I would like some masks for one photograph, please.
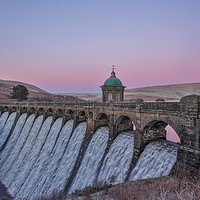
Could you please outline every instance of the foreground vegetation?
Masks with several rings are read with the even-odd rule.
[[[116,187],[111,188],[108,192],[108,197],[112,197],[113,199],[120,200],[133,200],[131,199],[140,200],[153,200],[157,199],[162,200],[187,200],[200,199],[200,182],[199,180],[183,179],[172,177],[164,177],[166,178],[148,180],[138,181],[134,183],[128,183],[120,185]]]
[[[103,188],[91,187],[86,188],[83,190],[76,191],[74,194],[69,197],[62,193],[56,193],[50,198],[39,198],[42,200],[65,200],[63,199],[78,200],[119,200],[200,200],[200,180],[194,178],[182,177],[178,177],[168,176],[170,177],[157,178],[155,179],[141,180],[133,182],[129,182],[111,187],[107,186]]]

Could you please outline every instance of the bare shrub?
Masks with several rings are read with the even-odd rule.
[[[103,184],[101,183],[96,183],[96,187],[89,187],[82,190],[78,190],[72,195],[70,195],[70,199],[78,199],[79,196],[81,199],[88,200],[96,199],[94,193],[98,193],[98,199],[117,200],[176,200],[200,200],[200,180],[195,179],[191,177],[178,177],[170,176],[168,177],[156,178],[152,179],[140,180],[133,182],[129,182],[122,184],[116,185],[112,187],[110,185],[106,185],[103,187],[97,187]],[[45,198],[43,197],[39,200],[62,200],[67,199],[65,194],[61,193],[55,193],[49,198]]]
[[[156,199],[161,200],[199,200],[200,198],[200,182],[199,180],[195,180],[188,178],[181,179],[176,177],[165,177],[163,178],[157,179],[153,179],[138,181],[117,186],[114,187],[109,190],[108,195],[110,197],[116,200],[154,200]]]

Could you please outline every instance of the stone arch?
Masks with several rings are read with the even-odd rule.
[[[172,127],[179,137],[181,139],[179,132],[175,131],[177,130],[177,127],[171,122],[167,120],[153,120],[148,123],[147,123],[143,129],[142,134],[142,140],[145,145],[145,143],[147,144],[151,141],[158,139],[165,139],[166,141],[167,132],[165,128],[166,128],[169,124],[171,128]]]
[[[8,109],[10,108],[6,106],[2,108],[2,113],[5,112],[9,112],[10,109]]]
[[[10,108],[10,111],[13,112],[17,112],[17,108],[14,106]]]
[[[78,114],[78,123],[82,122],[83,121],[87,121],[87,119],[85,111],[80,111]]]
[[[34,114],[36,111],[34,107],[31,107],[28,112],[29,116],[31,114]]]
[[[125,115],[121,115],[116,121],[116,133],[119,134],[120,132],[127,131],[131,131],[129,130],[133,131],[133,123],[130,117],[129,117]]]
[[[98,116],[96,118],[95,126],[95,130],[99,128],[101,126],[108,126],[109,124],[109,119],[108,115],[104,113],[102,113],[98,114]]]
[[[121,118],[125,117],[129,118],[132,122],[132,124],[134,128],[133,130],[135,130],[139,128],[137,124],[136,116],[135,115],[134,116],[132,112],[131,114],[129,113],[121,113],[120,111],[120,113],[116,115],[115,125],[116,124],[120,122],[118,121],[122,119]]]
[[[52,108],[48,108],[46,112],[46,116],[53,116],[53,109]]]
[[[21,115],[23,113],[27,113],[27,107],[22,107],[20,110]]]
[[[74,111],[72,110],[67,110],[65,113],[65,114],[67,117],[72,119],[73,117],[74,119]]]
[[[97,118],[95,119],[99,121],[102,120],[106,120],[108,123],[109,120],[108,115],[107,115],[104,113],[99,113],[101,114],[98,114]]]
[[[58,109],[57,111],[56,109],[56,117],[62,117],[63,115],[63,110],[62,109]]]
[[[86,116],[86,115],[85,111],[80,111],[78,114],[79,118],[80,117]]]
[[[39,108],[37,111],[38,115],[44,115],[45,112],[43,108]]]

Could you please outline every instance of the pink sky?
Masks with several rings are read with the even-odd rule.
[[[16,80],[29,83],[51,92],[100,92],[100,86],[110,75],[112,65],[116,65],[116,74],[127,88],[141,87],[152,85],[199,82],[200,66],[200,28],[199,24],[200,16],[200,1],[196,0],[178,0],[174,1],[146,0],[139,1],[129,0],[125,1],[112,0],[108,1],[104,0],[100,1],[66,1],[62,0],[57,2],[51,0],[47,1],[41,1],[37,0],[30,2],[24,0],[20,0],[15,2],[5,1],[0,1],[0,23],[1,27],[0,38],[0,79],[9,80]]]
[[[173,128],[169,125],[168,124],[166,128],[165,128],[167,132],[166,137],[167,140],[172,141],[178,143],[180,143],[180,139],[178,135]]]

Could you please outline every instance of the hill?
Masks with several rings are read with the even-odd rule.
[[[127,89],[125,92],[125,98],[128,100],[136,98],[142,98],[145,100],[155,100],[158,98],[162,98],[166,100],[179,100],[184,96],[192,94],[199,94],[200,92],[200,83],[188,83],[186,84],[176,84],[170,85],[154,86],[139,88],[131,89]]]
[[[134,100],[140,98],[144,99],[146,101],[154,101],[159,98],[162,98],[169,101],[178,100],[179,100],[184,96],[192,94],[200,94],[200,83],[189,83],[185,84],[177,84],[167,85],[157,86],[153,86],[138,88],[126,89],[125,92],[125,100],[128,101]],[[76,96],[78,97],[88,101],[101,101],[101,93],[68,93],[66,94]]]
[[[45,101],[50,102],[54,101],[58,102],[73,101],[80,101],[84,100],[89,101],[95,101],[100,102],[101,100],[101,93],[72,93],[56,94],[52,94],[33,85],[26,83],[15,81],[0,80],[0,100],[3,101],[12,101],[10,93],[12,92],[13,86],[20,84],[26,86],[29,91],[29,101]],[[191,94],[200,94],[200,83],[189,83],[185,84],[177,84],[157,86],[153,86],[138,88],[126,89],[125,92],[125,100],[127,101],[131,101],[140,98],[144,99],[146,101],[154,101],[159,98],[161,98],[169,101],[180,100],[181,97]]]
[[[0,101],[15,101],[11,98],[11,94],[9,94],[13,91],[13,87],[19,84],[22,85],[23,85],[27,88],[29,92],[28,101],[36,101],[43,102],[43,101],[47,102],[51,102],[56,101],[56,102],[75,101],[82,101],[82,100],[76,97],[68,95],[52,94],[47,92],[47,91],[40,89],[40,88],[30,84],[16,81],[0,80]]]

